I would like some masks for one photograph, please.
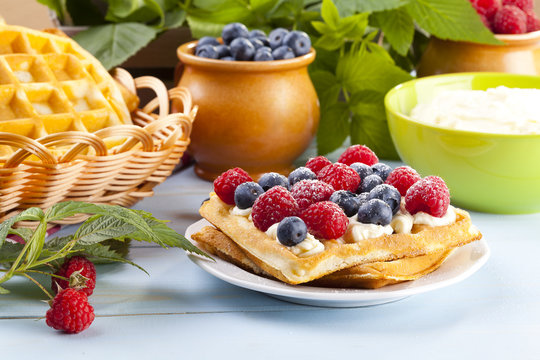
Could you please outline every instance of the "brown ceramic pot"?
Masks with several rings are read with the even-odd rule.
[[[491,45],[443,40],[433,37],[430,41],[422,57],[417,70],[418,76],[425,76],[446,73],[488,71],[535,75],[540,74],[540,31],[516,35],[495,35],[497,39],[503,41],[505,45]]]
[[[213,60],[192,55],[197,42],[190,42],[179,47],[177,53],[183,67],[179,85],[189,88],[193,98],[193,102],[200,107],[192,130],[190,150],[196,160],[195,171],[200,177],[211,180],[231,167],[242,167],[256,179],[262,173],[271,171],[287,173],[291,170],[293,161],[306,150],[316,133],[319,120],[319,102],[314,88],[307,71],[307,66],[315,59],[315,51],[300,57],[286,60],[259,62]]]

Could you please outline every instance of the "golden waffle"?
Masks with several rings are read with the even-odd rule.
[[[0,24],[0,132],[7,132],[21,135],[35,139],[51,134],[71,130],[89,132],[116,125],[131,123],[130,113],[118,85],[98,60],[69,38],[22,27]],[[0,146],[0,159],[10,155],[12,151],[8,146]]]
[[[390,261],[410,257],[440,253],[481,238],[481,234],[471,223],[468,213],[460,209],[456,209],[456,222],[450,225],[433,227],[422,225],[414,225],[411,234],[393,234],[370,239],[355,243],[344,243],[334,240],[323,241],[324,251],[308,257],[299,257],[293,254],[289,249],[256,228],[247,217],[233,215],[229,212],[232,206],[227,205],[220,200],[215,193],[212,193],[209,200],[203,203],[200,209],[200,214],[217,228],[229,237],[242,249],[252,262],[266,272],[283,281],[292,284],[304,283],[353,266],[384,261]]]

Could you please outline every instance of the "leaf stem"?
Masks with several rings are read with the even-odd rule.
[[[27,274],[25,273],[23,273],[19,274],[27,278],[40,288],[51,300],[54,298],[39,282]]]

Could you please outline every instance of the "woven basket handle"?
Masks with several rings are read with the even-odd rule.
[[[125,141],[119,148],[116,152],[122,152],[127,151],[134,147],[139,141],[142,145],[143,151],[149,152],[153,150],[154,144],[152,136],[146,131],[142,128],[138,126],[134,125],[118,125],[99,130],[94,133],[97,136],[102,139],[108,138],[108,137],[127,136],[132,138]]]
[[[6,168],[15,168],[23,161],[32,154],[36,156],[41,160],[43,164],[56,164],[57,162],[55,158],[44,145],[34,140],[21,135],[2,132],[0,135],[0,145],[6,145],[19,148],[5,163],[3,167]]]
[[[104,142],[97,136],[91,133],[85,133],[77,131],[69,131],[65,132],[51,134],[37,140],[44,145],[51,146],[69,144],[74,144],[69,150],[58,159],[58,163],[70,162],[85,149],[89,146],[95,150],[97,156],[103,156],[107,155],[107,148]]]
[[[152,77],[148,76],[144,76],[135,79],[135,85],[137,89],[144,88],[148,88],[154,91],[156,95],[155,101],[157,99],[159,106],[159,111],[158,116],[161,118],[167,116],[169,113],[169,102],[167,89],[163,83],[159,79]],[[151,101],[151,102],[144,106],[142,110],[148,114],[153,112],[156,108],[153,104],[155,103]]]

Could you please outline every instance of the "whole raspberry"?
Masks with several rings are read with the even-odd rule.
[[[307,162],[305,166],[311,170],[316,174],[322,169],[327,166],[332,164],[332,162],[325,157],[323,156],[318,156],[314,158],[310,158]]]
[[[65,261],[55,274],[69,279],[70,280],[65,280],[53,277],[52,278],[52,283],[51,288],[56,293],[62,289],[73,288],[76,290],[83,292],[88,296],[92,295],[94,289],[96,284],[96,270],[94,264],[89,260],[83,256],[73,256]],[[80,277],[72,276],[75,272],[83,276],[86,279],[82,282]]]
[[[540,30],[540,21],[534,12],[535,11],[529,11],[526,13],[527,19],[527,32],[531,32]]]
[[[522,10],[515,6],[510,5],[506,5],[501,8],[496,14],[493,21],[493,29],[495,33],[500,34],[519,34],[527,32],[527,16]]]
[[[335,203],[327,201],[311,204],[301,215],[310,233],[317,238],[322,239],[336,239],[344,235],[347,229],[349,220],[341,208]]]
[[[46,321],[47,325],[57,330],[62,330],[68,333],[78,333],[88,328],[95,318],[93,307],[88,302],[87,295],[70,288],[63,290],[57,294],[52,302],[51,307],[46,314]]]
[[[222,201],[229,205],[234,205],[234,194],[236,189],[240,184],[253,181],[249,174],[244,170],[240,168],[233,168],[235,169],[230,169],[223,173],[217,178],[213,182],[215,192]]]
[[[297,202],[300,211],[304,210],[309,206],[314,203],[322,201],[327,201],[334,192],[334,188],[330,185],[321,181],[317,180],[302,180],[294,185],[291,190],[291,193]]]
[[[496,12],[500,9],[501,5],[501,0],[470,0],[477,13],[489,20],[490,20],[495,16]]]
[[[405,206],[407,211],[412,214],[422,211],[436,217],[443,217],[447,210],[450,202],[450,197],[449,190],[442,178],[435,176],[428,176],[413,184],[408,190],[405,197]]]
[[[336,190],[347,190],[355,193],[361,183],[361,179],[357,172],[348,166],[342,163],[336,163],[327,166],[320,171],[317,175],[318,179],[329,184]]]
[[[502,4],[503,6],[508,5],[516,6],[517,7],[525,12],[534,10],[534,0],[502,0]]]
[[[421,176],[417,172],[417,171],[408,166],[401,166],[394,169],[389,175],[386,181],[386,184],[392,185],[399,191],[402,196],[405,196],[408,189],[417,181],[421,180]]]
[[[297,202],[288,190],[281,186],[274,186],[266,192],[258,197],[252,208],[252,217],[254,225],[261,231],[265,231],[272,225],[279,222],[286,217],[297,215],[299,211]]]
[[[343,164],[350,165],[356,162],[360,162],[370,166],[378,162],[379,161],[377,157],[373,151],[366,146],[362,145],[353,145],[346,149],[341,155],[338,160],[338,162]]]

